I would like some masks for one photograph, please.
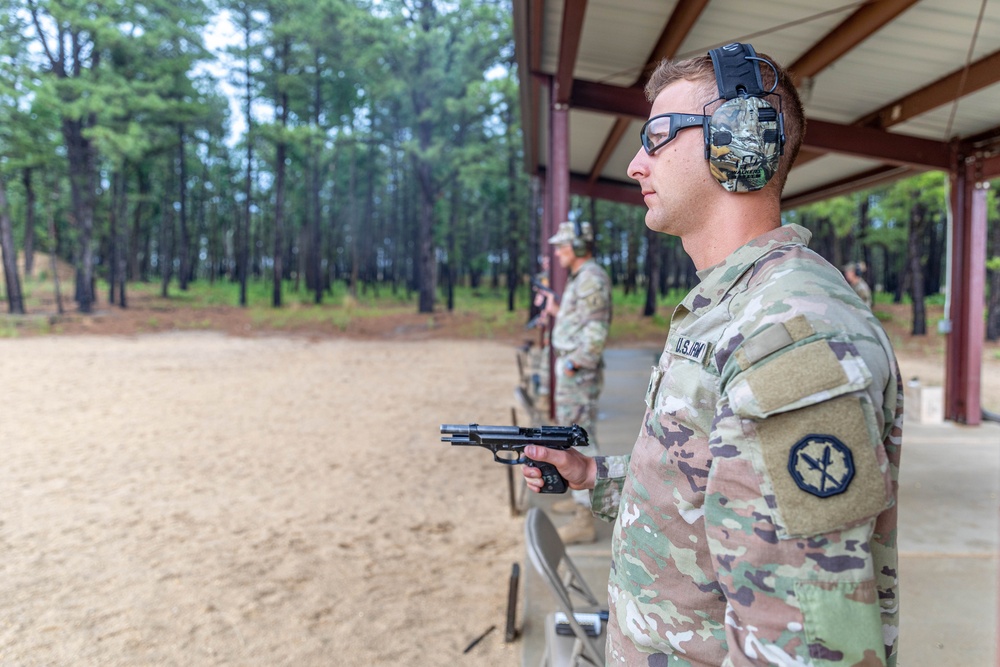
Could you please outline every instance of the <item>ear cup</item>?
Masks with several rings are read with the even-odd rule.
[[[724,188],[732,192],[748,192],[762,189],[776,172],[781,152],[780,138],[782,133],[780,113],[763,98],[750,96],[731,99],[719,106],[709,119],[706,137],[706,154],[712,174]]]
[[[589,222],[574,221],[575,229],[575,237],[571,243],[574,253],[577,257],[582,257],[586,255],[588,250],[588,246],[592,243],[594,238],[592,228]]]

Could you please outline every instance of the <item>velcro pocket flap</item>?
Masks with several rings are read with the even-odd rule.
[[[728,393],[733,410],[738,416],[759,419],[824,401],[834,397],[864,389],[872,382],[872,375],[860,357],[853,354],[847,354],[840,360],[827,340],[819,339],[774,355],[739,375],[729,386]]]

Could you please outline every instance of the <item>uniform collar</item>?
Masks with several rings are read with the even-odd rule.
[[[700,282],[684,299],[680,305],[693,314],[698,315],[718,305],[733,286],[748,269],[761,258],[776,248],[790,244],[807,245],[811,237],[810,231],[796,224],[789,224],[774,229],[753,239],[736,250],[720,263],[697,272]]]
[[[580,264],[576,272],[570,271],[568,272],[570,280],[574,278],[581,273],[587,264],[596,262],[594,257],[590,257]]]

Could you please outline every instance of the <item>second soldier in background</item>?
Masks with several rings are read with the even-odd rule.
[[[568,271],[567,285],[558,306],[548,299],[545,310],[556,318],[551,334],[551,345],[555,354],[555,384],[556,422],[561,425],[578,424],[588,431],[591,446],[581,451],[591,457],[598,453],[596,432],[597,402],[603,386],[603,355],[612,316],[611,282],[607,272],[594,260],[595,236],[590,222],[563,222],[548,242],[555,247],[555,255],[561,267]],[[572,498],[557,502],[552,508],[554,512],[574,514],[572,520],[560,529],[560,535],[566,544],[593,542],[596,538],[595,520],[590,510],[589,491],[572,491]]]

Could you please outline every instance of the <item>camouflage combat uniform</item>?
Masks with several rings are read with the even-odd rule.
[[[551,334],[551,344],[556,354],[556,420],[558,424],[567,425],[577,423],[589,432],[591,445],[597,447],[596,430],[597,402],[603,385],[603,354],[612,314],[611,284],[607,274],[594,259],[588,259],[568,280],[561,302],[558,316]],[[570,360],[577,369],[572,377],[565,374],[566,364]]]
[[[858,276],[852,287],[855,292],[867,306],[871,307],[873,302],[871,290],[869,286],[865,280],[859,276]]]
[[[902,387],[894,355],[881,326],[833,267],[806,247],[810,232],[792,224],[772,231],[741,247],[720,264],[699,273],[702,281],[674,311],[664,351],[650,378],[643,426],[630,457],[598,457],[598,478],[591,505],[599,516],[615,521],[609,589],[610,616],[607,651],[609,664],[690,666],[799,665],[894,665],[898,630],[896,499],[902,420]]]

